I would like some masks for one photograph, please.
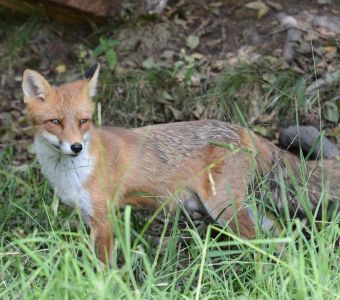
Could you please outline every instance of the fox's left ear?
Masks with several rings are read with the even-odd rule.
[[[101,64],[97,63],[89,69],[85,74],[85,78],[89,81],[87,86],[90,97],[94,97],[96,94],[97,88],[97,84],[100,67],[100,65]]]

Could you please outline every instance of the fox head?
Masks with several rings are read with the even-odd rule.
[[[50,85],[42,75],[35,71],[28,69],[24,71],[22,85],[23,93],[29,119],[32,121],[36,135],[40,136],[54,149],[66,155],[79,155],[84,148],[85,143],[89,138],[89,131],[92,126],[92,117],[94,110],[94,105],[91,99],[96,93],[97,81],[100,67],[98,63],[90,71],[87,75],[85,80],[80,80],[62,85],[57,87]]]

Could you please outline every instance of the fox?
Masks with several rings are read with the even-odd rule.
[[[340,161],[335,159],[325,159],[318,161],[306,161],[304,166],[308,179],[306,183],[302,182],[300,158],[246,128],[235,124],[214,120],[199,120],[152,125],[137,128],[95,127],[93,119],[95,107],[92,99],[96,95],[100,65],[96,64],[82,79],[56,86],[51,85],[39,72],[27,68],[23,74],[22,87],[26,112],[34,130],[34,144],[37,159],[41,167],[41,171],[53,187],[63,203],[79,210],[90,230],[90,236],[95,246],[97,256],[102,262],[107,263],[114,247],[114,235],[110,211],[114,207],[123,207],[127,205],[154,210],[163,205],[172,213],[180,206],[190,214],[197,212],[207,215],[220,226],[228,226],[242,238],[251,239],[256,237],[256,220],[253,209],[246,202],[250,190],[255,188],[260,183],[254,174],[258,174],[267,181],[272,200],[279,212],[286,207],[295,215],[306,217],[308,210],[320,216],[322,195],[326,194],[322,186],[326,186],[328,206],[339,212],[338,205],[340,186]],[[301,185],[308,196],[307,208],[301,201],[295,185]],[[275,219],[264,215],[260,225],[267,228],[274,225]],[[284,195],[280,184],[282,180],[289,187]]]

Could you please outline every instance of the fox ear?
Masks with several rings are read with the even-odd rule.
[[[49,84],[44,78],[44,77],[37,72],[29,69],[25,69],[23,76],[22,87],[24,95],[24,101],[25,103],[29,102],[32,98],[40,99],[41,101],[45,101],[46,96],[51,88]]]
[[[94,97],[96,94],[98,77],[100,68],[100,64],[98,63],[97,63],[89,69],[85,74],[85,77],[88,81],[89,79],[88,88],[88,94],[89,92],[90,97]]]

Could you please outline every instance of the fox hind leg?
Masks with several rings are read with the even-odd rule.
[[[247,198],[247,189],[249,178],[249,168],[246,168],[246,163],[247,161],[245,157],[240,158],[236,156],[236,164],[234,160],[225,160],[222,164],[211,169],[198,180],[196,187],[199,197],[203,206],[212,219],[222,226],[229,225],[232,230],[240,234],[240,236],[247,238],[254,238],[256,232],[254,219],[249,213],[247,205],[244,200]],[[237,159],[240,162],[237,164]]]
[[[254,238],[256,233],[255,230],[255,225],[254,221],[249,214],[247,206],[239,205],[235,202],[226,200],[226,199],[221,200],[216,197],[213,197],[202,202],[206,211],[215,222],[222,226],[228,225],[233,231],[238,233],[241,236],[247,238]]]

